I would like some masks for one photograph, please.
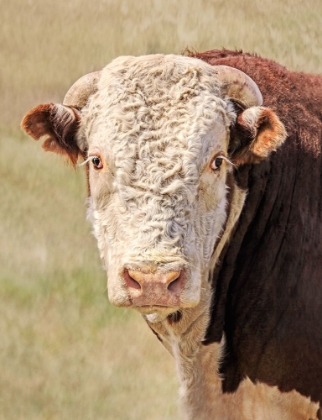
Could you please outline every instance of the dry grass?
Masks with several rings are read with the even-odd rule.
[[[60,100],[66,90],[77,77],[91,70],[100,69],[115,56],[129,54],[134,55],[158,52],[179,53],[187,47],[203,50],[222,47],[239,48],[275,59],[293,69],[311,71],[322,71],[321,48],[322,4],[320,0],[299,1],[295,0],[273,0],[265,2],[261,0],[140,0],[97,0],[93,2],[86,0],[53,1],[49,0],[0,0],[2,37],[1,44],[0,73],[2,104],[0,111],[4,123],[17,123],[23,113],[37,102]]]
[[[0,160],[1,187],[0,216],[0,420],[95,419],[169,420],[178,418],[176,403],[176,383],[171,359],[148,330],[139,316],[131,312],[111,308],[106,297],[105,275],[101,268],[95,243],[85,222],[85,184],[82,171],[74,172],[56,157],[45,155],[36,143],[28,140],[18,129],[19,121],[25,112],[40,102],[60,101],[69,85],[82,74],[102,67],[115,56],[127,54],[133,55],[160,52],[180,52],[187,47],[202,50],[222,47],[244,49],[276,60],[292,69],[313,72],[322,72],[322,46],[321,42],[322,4],[321,0],[290,0],[265,2],[258,0],[203,0],[197,1],[171,0],[97,0],[93,2],[82,0],[10,0],[0,0],[1,22],[0,89],[1,93]]]

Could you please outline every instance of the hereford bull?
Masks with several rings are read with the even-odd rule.
[[[252,55],[226,51],[211,51],[188,56],[158,55],[118,58],[101,71],[82,77],[68,92],[62,104],[39,105],[24,117],[22,126],[35,140],[44,137],[43,149],[67,155],[74,165],[80,157],[84,159],[89,173],[89,214],[107,272],[109,298],[114,305],[137,309],[160,340],[174,357],[180,384],[180,394],[185,418],[197,420],[300,420],[321,419],[320,404],[322,397],[322,193],[321,145],[322,131],[322,77],[290,72],[276,63]]]

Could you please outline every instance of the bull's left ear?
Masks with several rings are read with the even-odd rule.
[[[284,126],[275,113],[271,109],[263,107],[253,106],[245,110],[238,115],[236,122],[231,129],[231,136],[229,148],[229,157],[235,165],[251,163],[258,163],[269,156],[272,151],[276,151],[277,148],[281,146],[286,138],[287,134]]]

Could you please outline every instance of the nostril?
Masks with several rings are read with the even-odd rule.
[[[172,280],[169,284],[167,289],[171,292],[173,293],[177,293],[181,291],[183,278],[182,272],[178,272],[178,273],[177,277]]]
[[[136,290],[141,290],[141,286],[138,281],[137,281],[132,277],[127,269],[125,269],[123,275],[126,283],[129,288],[138,289]]]

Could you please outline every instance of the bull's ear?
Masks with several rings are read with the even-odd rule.
[[[231,136],[229,148],[229,154],[232,162],[238,165],[248,163],[258,163],[269,156],[271,152],[276,150],[280,146],[281,146],[286,138],[287,134],[284,126],[275,113],[271,109],[263,107],[259,107],[253,106],[239,113],[235,124],[231,129]]]
[[[28,135],[37,140],[43,137],[44,139],[43,147],[45,151],[50,151],[67,156],[73,165],[75,165],[79,155],[83,155],[77,144],[76,139],[76,133],[78,129],[80,120],[80,116],[77,110],[71,107],[67,107],[62,105],[49,103],[40,105],[28,112],[23,119],[21,125]]]

